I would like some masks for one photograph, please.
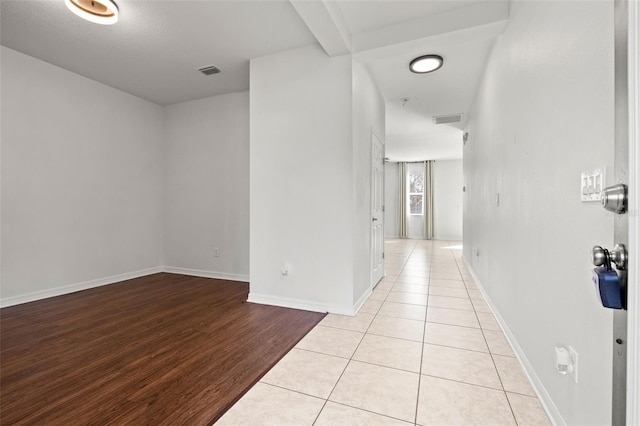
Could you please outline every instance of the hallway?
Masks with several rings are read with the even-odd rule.
[[[218,425],[272,424],[277,425],[333,425],[337,424],[388,425],[416,424],[421,425],[548,425],[549,421],[494,317],[461,258],[462,248],[460,241],[386,240],[386,277],[379,283],[356,317],[329,315],[313,330],[220,419]]]

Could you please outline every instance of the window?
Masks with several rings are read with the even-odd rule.
[[[424,177],[423,173],[409,173],[409,201],[410,207],[409,209],[410,215],[423,215],[424,209],[423,201],[424,181]]]

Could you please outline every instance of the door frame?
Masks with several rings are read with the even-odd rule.
[[[382,279],[386,275],[384,261],[384,242],[386,218],[385,215],[386,208],[385,203],[385,164],[384,160],[386,152],[386,146],[384,138],[380,137],[373,127],[370,128],[370,144],[371,148],[370,153],[370,164],[372,168],[370,172],[371,183],[370,188],[370,217],[374,217],[373,216],[375,206],[373,190],[374,192],[373,171],[374,151],[373,146],[374,142],[374,138],[378,139],[381,143],[383,148],[382,156],[383,160],[382,167],[382,181],[381,185],[382,195],[382,214],[383,218],[382,223],[382,245],[383,256],[382,265]],[[374,233],[370,223],[370,264],[369,273],[370,289],[373,290],[380,280],[374,282],[373,271],[374,273],[375,254]]]
[[[635,425],[640,424],[640,276],[640,262],[638,258],[640,251],[640,113],[640,56],[638,51],[640,47],[640,6],[637,1],[627,1],[628,9],[628,72],[629,138],[629,204],[628,208],[629,222],[629,233],[628,240],[630,249],[628,276],[628,311],[627,405],[626,425]]]

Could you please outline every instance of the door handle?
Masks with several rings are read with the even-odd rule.
[[[593,265],[597,267],[593,271],[593,282],[596,286],[603,306],[608,308],[617,309],[626,309],[626,272],[625,270],[628,256],[626,248],[623,244],[616,244],[615,248],[611,251],[605,249],[600,246],[594,246],[592,250],[592,257]],[[617,272],[612,269],[612,263],[617,267]]]
[[[616,244],[613,250],[610,251],[602,248],[601,246],[594,246],[592,250],[592,260],[594,266],[601,266],[606,265],[608,261],[614,264],[618,270],[625,270],[627,265],[628,257],[626,246],[623,244]]]
[[[378,220],[376,217],[373,217],[372,220],[372,222],[374,222]]]

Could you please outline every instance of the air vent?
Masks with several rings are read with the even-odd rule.
[[[461,112],[460,114],[456,114],[439,116],[433,116],[433,120],[434,124],[439,124],[456,123],[461,121],[462,119],[463,114]]]
[[[217,67],[213,66],[205,66],[207,67],[200,68],[199,71],[206,75],[211,75],[216,74],[222,72]]]

